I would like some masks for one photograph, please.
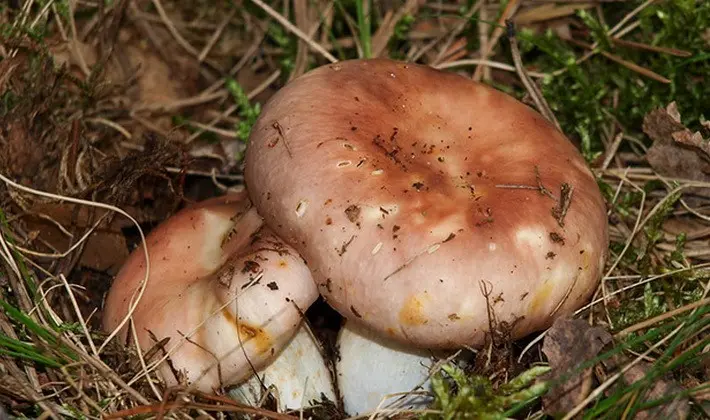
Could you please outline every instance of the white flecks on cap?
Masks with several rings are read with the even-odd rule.
[[[546,234],[544,229],[539,226],[529,226],[518,229],[515,234],[516,244],[521,247],[528,246],[534,248],[538,248],[543,246],[545,242],[545,238]]]
[[[378,242],[378,244],[374,247],[372,251],[371,250],[372,255],[376,255],[380,250],[382,248],[383,244],[382,242]]]
[[[434,253],[435,252],[440,248],[441,244],[434,244],[427,249],[427,253],[430,254]]]
[[[307,209],[308,205],[308,201],[306,200],[301,200],[296,207],[295,212],[298,218],[299,218],[303,217]]]

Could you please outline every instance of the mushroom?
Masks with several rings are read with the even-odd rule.
[[[356,416],[379,409],[389,410],[394,409],[423,409],[433,401],[427,392],[430,385],[430,368],[439,356],[425,349],[414,348],[382,337],[361,325],[346,321],[337,338],[338,357],[336,363],[337,385],[343,400],[343,409],[351,415]]]
[[[290,409],[294,410],[310,406],[312,402],[322,400],[323,396],[332,401],[336,400],[335,392],[330,370],[326,366],[320,344],[309,328],[308,324],[304,322],[301,327],[277,358],[237,387],[229,391],[231,397],[246,404],[258,407],[268,392],[274,395],[281,410]]]
[[[388,339],[419,348],[447,349],[482,345],[490,325],[507,326],[515,339],[549,326],[556,317],[567,315],[583,304],[597,287],[605,262],[608,237],[605,205],[591,170],[569,140],[538,113],[506,94],[458,75],[423,66],[384,59],[346,61],[318,68],[289,83],[269,100],[253,129],[246,155],[245,178],[250,197],[269,227],[306,259],[322,296],[344,317]]]
[[[145,240],[150,260],[149,279],[142,290],[146,264],[143,246],[134,251],[119,272],[106,299],[103,323],[107,331],[119,330],[118,336],[122,341],[135,338],[144,352],[159,343],[160,348],[154,358],[163,379],[170,386],[185,382],[198,390],[209,392],[242,382],[252,377],[254,370],[278,386],[281,369],[274,361],[281,358],[293,361],[301,351],[317,351],[317,347],[305,345],[300,337],[294,345],[292,339],[297,332],[301,335],[310,333],[303,321],[303,313],[319,296],[307,266],[301,257],[268,229],[243,192],[205,201],[182,210],[154,229]],[[334,393],[329,374],[322,357],[311,356],[309,368],[316,379],[307,384],[295,378],[285,386],[293,397],[286,398],[282,407],[293,407],[295,397],[313,393],[303,388],[307,385],[319,387],[318,391],[332,397]],[[135,335],[129,333],[128,324],[124,322],[134,300],[140,297],[131,317]],[[171,362],[163,361],[166,352]]]

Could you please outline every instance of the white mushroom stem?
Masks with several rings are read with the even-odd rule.
[[[347,320],[338,336],[337,343],[339,355],[336,365],[338,387],[343,400],[344,410],[350,415],[354,416],[381,410],[424,408],[432,401],[429,392],[430,367],[434,364],[436,358],[430,350],[415,349],[381,337],[359,325]]]
[[[275,360],[261,369],[246,381],[229,392],[231,397],[246,404],[258,406],[265,397],[270,393],[276,398],[280,410],[295,410],[305,407],[310,406],[312,402],[321,400],[323,396],[331,401],[336,401],[335,392],[331,375],[322,355],[320,346],[310,329],[305,321],[297,333]]]

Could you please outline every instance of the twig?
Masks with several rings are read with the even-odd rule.
[[[555,116],[538,87],[530,78],[523,66],[522,61],[515,34],[514,23],[510,20],[506,20],[507,34],[511,47],[511,53],[518,74],[521,80],[534,102],[540,113],[549,121],[555,125],[557,129],[561,131],[561,127]]]
[[[602,164],[601,169],[606,170],[615,156],[618,149],[624,137],[624,132],[619,132],[615,137],[612,143],[606,151],[606,155]]]
[[[637,331],[650,327],[657,323],[680,314],[702,306],[710,305],[710,298],[705,298],[664,313],[662,314],[635,324],[615,334],[615,337],[622,338]]]
[[[249,0],[258,6],[273,18],[279,22],[286,29],[308,44],[313,49],[319,53],[325,58],[332,63],[339,61],[319,44],[312,40],[309,36],[299,29],[283,16],[261,0]]]
[[[415,14],[419,7],[420,0],[406,0],[406,2],[398,9],[396,13],[388,15],[388,19],[380,23],[380,25],[372,38],[372,57],[380,57],[384,52],[398,22],[407,14]]]
[[[517,71],[514,66],[504,63],[489,60],[475,59],[465,59],[446,62],[440,64],[432,65],[432,67],[439,69],[446,69],[465,66],[478,65],[485,65],[485,66],[502,70],[513,72]],[[543,78],[548,76],[544,73],[528,71],[529,76],[537,78]]]
[[[674,48],[661,47],[632,41],[628,41],[621,39],[617,37],[610,37],[610,40],[614,43],[623,46],[656,52],[668,54],[680,57],[688,57],[693,56],[691,52]]]
[[[667,84],[671,84],[670,80],[646,68],[603,50],[599,50],[597,51],[605,57],[626,67],[633,71],[652,79]],[[570,38],[562,38],[569,42],[590,50],[595,50],[594,46],[581,41]]]
[[[509,0],[505,8],[498,21],[496,26],[487,43],[487,47],[484,54],[479,58],[483,59],[487,59],[497,44],[500,38],[504,33],[504,26],[507,20],[512,19],[520,4],[520,0]],[[478,65],[472,77],[476,81],[480,81],[481,79],[483,67]]]
[[[186,40],[182,36],[177,29],[168,16],[163,7],[160,0],[151,0],[164,24],[180,46],[195,57],[199,57],[199,52]]]
[[[478,0],[475,5],[472,6],[463,17],[463,18],[457,25],[449,34],[446,41],[434,60],[430,63],[437,66],[444,57],[444,55],[453,41],[465,28],[468,24],[472,16],[481,8],[483,4],[483,0]],[[434,41],[438,42],[439,38]],[[487,57],[481,57],[485,59]]]
[[[206,57],[209,52],[213,47],[219,39],[224,30],[236,13],[239,8],[233,7],[228,14],[222,21],[216,29],[200,53],[199,53],[197,58],[199,62],[202,62]]]

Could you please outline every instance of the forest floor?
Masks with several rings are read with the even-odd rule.
[[[250,129],[264,103],[288,81],[331,61],[362,57],[387,57],[425,64],[485,82],[535,107],[543,103],[587,160],[609,205],[610,249],[603,279],[591,301],[574,314],[582,324],[556,324],[553,330],[514,342],[494,334],[484,349],[468,351],[473,361],[464,371],[445,366],[434,372],[434,402],[428,410],[389,413],[398,418],[538,418],[561,413],[568,418],[710,418],[710,145],[710,2],[687,0],[474,0],[295,0],[291,1],[233,0],[214,3],[202,0],[14,0],[0,4],[0,393],[0,405],[13,416],[35,418],[169,417],[174,418],[299,418],[303,413],[277,413],[271,399],[259,407],[246,407],[221,397],[162,389],[154,373],[144,372],[131,349],[123,348],[100,329],[102,303],[114,275],[145,233],[188,203],[242,188],[242,160]],[[313,418],[342,418],[338,402],[320,404],[306,413]],[[316,310],[307,313],[314,327],[332,330],[338,326]],[[541,365],[551,372],[541,377],[528,376]],[[575,380],[559,376],[567,370],[579,373]]]

